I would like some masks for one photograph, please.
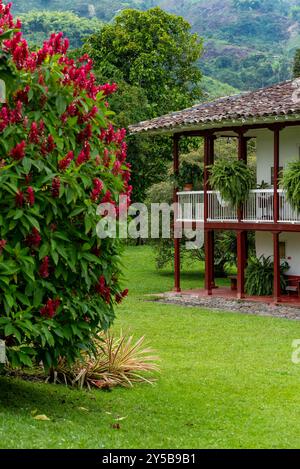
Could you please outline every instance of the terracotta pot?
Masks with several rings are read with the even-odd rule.
[[[189,192],[191,192],[193,189],[193,184],[186,184],[185,183],[184,188],[183,190]]]

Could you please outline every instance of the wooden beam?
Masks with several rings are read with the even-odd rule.
[[[222,132],[232,131],[238,134],[241,130],[246,132],[250,130],[254,130],[265,129],[273,130],[279,127],[283,128],[288,127],[300,126],[300,120],[288,122],[279,123],[275,123],[251,124],[243,126],[233,126],[235,125],[230,126],[218,127],[210,129],[203,130],[181,131],[183,132],[177,131],[173,134],[178,135],[184,137],[205,137],[208,131],[212,134]]]
[[[177,293],[181,291],[180,282],[180,238],[177,237],[176,229],[176,225],[174,222],[174,289]],[[180,137],[177,135],[173,135],[173,164],[174,176],[178,175],[179,169],[179,143]],[[177,184],[175,182],[173,192],[173,199],[175,204],[179,203],[178,202],[178,198],[177,194],[178,190]],[[176,210],[174,214],[175,220],[177,219],[177,215]]]

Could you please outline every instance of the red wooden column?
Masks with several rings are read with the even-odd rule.
[[[245,271],[247,260],[247,232],[243,230],[237,232],[237,297],[240,299],[244,298],[245,294]],[[238,159],[245,162],[247,165],[247,143],[248,139],[244,135],[247,129],[240,129],[238,136]],[[243,212],[243,208],[241,205],[238,209],[238,221],[242,224]]]
[[[237,295],[238,299],[244,298],[245,294],[245,287],[244,289],[245,281],[245,275],[246,261],[247,261],[246,257],[246,253],[247,247],[246,248],[247,238],[247,231],[238,231],[237,234]]]
[[[208,182],[209,172],[208,167],[210,163],[211,151],[211,134],[206,134],[204,138],[204,227],[205,231],[204,236],[205,262],[205,290],[208,295],[212,295],[212,276],[214,260],[213,247],[213,230],[206,230],[206,225],[208,217],[208,200],[209,180]]]
[[[274,130],[274,184],[273,182],[274,188],[274,223],[277,223],[279,219],[279,201],[278,188],[279,176],[280,154],[280,133],[281,127],[276,127]]]
[[[238,160],[243,161],[247,164],[247,143],[248,139],[244,135],[247,131],[246,127],[245,129],[240,129],[238,135]],[[239,208],[238,206],[238,210],[237,217],[238,215],[238,220],[240,223],[243,217],[243,208],[241,205]]]
[[[280,233],[278,232],[274,232],[273,235],[274,260],[274,283],[273,292],[274,302],[278,304],[281,300],[281,295],[280,274],[280,260],[279,243],[279,239]]]
[[[209,242],[210,242],[210,255],[211,259],[210,264],[211,269],[210,276],[211,289],[216,288],[215,279],[215,267],[214,263],[215,257],[215,233],[213,230],[210,235],[211,238]],[[212,134],[209,138],[208,159],[209,165],[213,165],[214,163],[214,150],[215,148],[214,143],[216,139],[217,138],[213,135]],[[208,182],[208,190],[212,189],[211,188]]]
[[[177,293],[181,291],[180,282],[180,239],[177,235],[177,227],[176,222],[177,214],[175,209],[174,218],[174,276],[174,289]],[[177,175],[179,171],[179,142],[180,136],[174,133],[173,138],[173,167],[174,175]],[[173,193],[173,199],[174,203],[178,203],[178,195],[177,197],[178,188],[175,183]]]

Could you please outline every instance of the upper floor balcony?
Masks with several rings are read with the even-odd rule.
[[[234,223],[242,222],[245,223],[274,223],[274,189],[251,190],[249,196],[243,207],[241,219],[238,218],[238,209],[222,199],[219,192],[215,191],[208,191],[207,196],[207,202],[208,206],[207,213],[207,222]],[[178,192],[178,202],[179,206],[177,220],[179,222],[204,222],[204,191],[199,191],[195,192]],[[278,190],[279,204],[279,216],[278,223],[300,224],[300,213],[292,209],[283,190]]]

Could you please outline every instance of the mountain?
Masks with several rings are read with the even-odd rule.
[[[63,0],[14,0],[14,9],[15,13],[24,13],[33,9],[44,10],[71,11],[80,16],[91,18],[96,17],[103,21],[109,21],[121,10],[125,8],[135,8],[143,10],[155,6],[159,6],[170,12],[183,16],[191,23],[192,30],[204,38],[205,53],[199,64],[204,74],[214,79],[241,90],[253,89],[267,85],[290,78],[292,61],[295,49],[300,46],[300,0],[128,0],[124,2],[117,0]]]

